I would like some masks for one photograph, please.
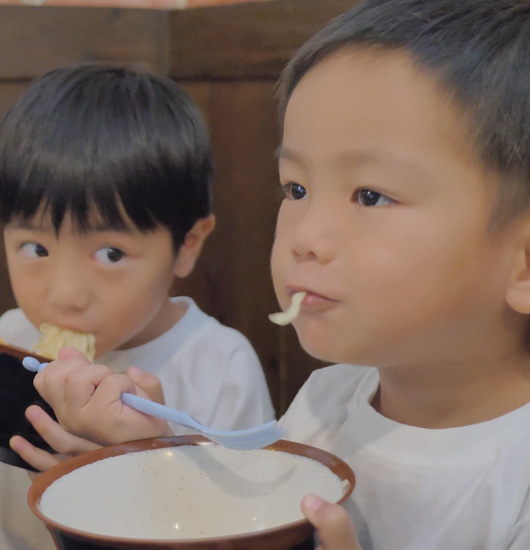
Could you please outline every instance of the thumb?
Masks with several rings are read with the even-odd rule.
[[[314,494],[304,496],[301,503],[301,508],[303,513],[316,529],[320,543],[318,550],[362,550],[360,546],[352,523],[345,509],[340,505],[327,502]]]
[[[138,388],[147,394],[148,398],[159,403],[164,404],[165,402],[163,391],[159,378],[152,374],[148,373],[137,367],[133,366],[127,369],[126,373]]]
[[[58,354],[58,359],[62,360],[75,359],[85,359],[87,364],[90,364],[91,362],[82,352],[71,346],[64,346],[59,349]]]

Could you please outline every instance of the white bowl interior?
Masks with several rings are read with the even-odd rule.
[[[234,535],[280,526],[303,518],[300,508],[300,500],[306,493],[314,493],[334,503],[344,495],[346,489],[338,476],[318,461],[302,456],[275,450],[233,451],[217,445],[201,445],[187,445],[136,452],[107,458],[84,466],[57,479],[43,493],[39,506],[41,513],[53,521],[81,531],[114,537],[152,539],[188,539]]]

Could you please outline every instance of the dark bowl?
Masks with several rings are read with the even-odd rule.
[[[22,358],[29,356],[33,357],[42,362],[48,362],[48,359],[21,348],[0,343],[0,461],[15,466],[31,470],[35,469],[27,463],[9,447],[9,441],[15,434],[23,437],[35,446],[49,452],[54,451],[35,430],[25,416],[26,409],[33,404],[38,405],[54,419],[56,418],[52,409],[41,397],[33,385],[33,380],[36,374],[25,369],[22,364]]]

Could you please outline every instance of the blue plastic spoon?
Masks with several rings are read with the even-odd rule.
[[[195,430],[221,445],[228,448],[238,450],[245,450],[258,449],[274,443],[283,437],[284,433],[282,429],[275,420],[269,422],[265,424],[250,428],[238,430],[222,430],[206,427],[185,412],[127,393],[121,393],[121,399],[124,404],[139,411]],[[25,357],[22,362],[23,366],[28,370],[39,373],[48,363],[41,363],[33,357]]]

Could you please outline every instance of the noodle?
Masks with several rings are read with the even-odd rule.
[[[269,320],[279,325],[286,325],[292,322],[298,315],[300,311],[301,305],[303,300],[307,294],[306,292],[298,292],[293,295],[291,299],[291,303],[288,309],[284,312],[275,313],[269,315]]]
[[[60,348],[64,346],[71,346],[77,349],[83,353],[93,362],[95,355],[95,337],[91,334],[76,332],[47,323],[43,323],[39,328],[41,332],[41,336],[39,340],[32,349],[39,354],[52,359],[56,359]]]

